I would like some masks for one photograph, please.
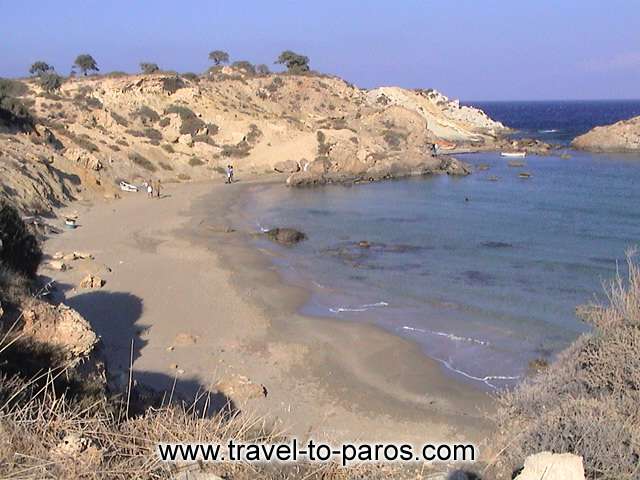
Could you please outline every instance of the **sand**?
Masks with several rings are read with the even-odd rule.
[[[494,408],[490,396],[444,374],[437,363],[423,355],[417,346],[373,326],[301,316],[297,311],[307,298],[305,290],[284,284],[267,256],[249,243],[251,232],[227,231],[230,215],[236,214],[246,189],[259,187],[265,180],[260,179],[233,184],[199,183],[166,186],[161,199],[149,199],[143,194],[124,194],[122,199],[88,206],[74,205],[63,212],[78,210],[79,227],[46,240],[45,253],[80,251],[93,253],[94,260],[80,259],[67,262],[72,268],[64,273],[43,268],[42,273],[57,280],[57,297],[83,314],[102,338],[104,354],[115,377],[125,381],[132,353],[134,380],[167,391],[177,378],[177,390],[190,398],[200,389],[221,388],[240,410],[266,416],[274,426],[299,437],[335,441],[472,441],[480,445],[491,433],[492,425],[485,416]],[[101,289],[79,289],[78,284],[89,272],[107,281]]]

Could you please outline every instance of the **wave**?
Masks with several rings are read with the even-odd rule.
[[[542,130],[539,130],[539,133],[556,133],[560,130],[556,129],[546,129]]]
[[[488,346],[491,344],[489,342],[471,337],[464,337],[460,336],[450,333],[431,330],[426,330],[408,326],[404,326],[401,328],[405,330],[445,337],[455,341],[459,341],[476,344],[484,346]]]
[[[363,312],[368,310],[372,308],[381,307],[385,307],[389,305],[386,301],[381,301],[376,303],[370,304],[365,304],[360,306],[354,307],[344,307],[328,308],[332,313],[351,312]]]
[[[443,364],[446,368],[471,380],[482,382],[494,390],[500,387],[490,382],[498,380],[519,380],[520,376],[492,375],[482,377],[478,377],[459,369],[452,366],[450,362],[436,357],[432,357],[437,361]]]

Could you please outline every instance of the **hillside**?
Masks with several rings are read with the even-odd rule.
[[[640,117],[635,117],[628,120],[623,120],[611,125],[596,127],[585,134],[575,138],[572,143],[573,147],[579,149],[598,152],[636,152],[640,151]]]
[[[33,128],[0,127],[0,197],[9,198],[27,213],[45,212],[70,200],[117,196],[119,180],[140,183],[150,178],[172,183],[219,178],[227,164],[233,163],[237,176],[278,172],[290,173],[290,184],[369,180],[405,175],[443,172],[468,173],[462,165],[448,159],[442,161],[429,155],[432,142],[454,142],[460,146],[491,147],[505,127],[474,108],[464,107],[433,90],[415,91],[392,87],[364,91],[338,78],[315,75],[249,75],[226,66],[206,78],[193,75],[157,74],[133,76],[101,76],[67,79],[55,93],[44,92],[35,79],[16,81],[15,98],[28,108],[35,121]]]

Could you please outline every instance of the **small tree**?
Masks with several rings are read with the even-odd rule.
[[[142,72],[142,73],[147,74],[152,74],[158,72],[160,70],[159,66],[155,63],[142,62],[139,64]]]
[[[263,75],[268,75],[271,73],[269,67],[265,64],[260,64],[256,66],[256,70],[258,74]]]
[[[51,66],[43,61],[35,61],[31,66],[29,70],[30,75],[39,76],[43,74],[54,70],[53,66]]]
[[[85,77],[89,71],[93,71],[97,72],[99,69],[95,60],[91,55],[87,54],[81,54],[77,56],[77,57],[74,63],[80,70]]]
[[[59,75],[52,71],[50,71],[40,75],[39,79],[39,83],[42,88],[47,92],[51,93],[51,92],[59,90],[63,82],[63,78]]]
[[[289,73],[302,73],[310,71],[309,64],[309,59],[307,56],[301,55],[289,50],[287,50],[282,52],[275,63],[285,65]]]
[[[230,58],[228,53],[224,51],[220,50],[214,50],[209,53],[208,58],[212,61],[213,61],[215,65],[219,65],[222,63],[228,63]]]

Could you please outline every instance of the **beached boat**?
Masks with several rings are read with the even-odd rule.
[[[121,190],[123,191],[132,192],[138,192],[138,187],[134,185],[128,183],[124,181],[121,181],[119,185]]]
[[[503,157],[514,158],[523,158],[526,156],[526,152],[501,152],[501,156]]]

